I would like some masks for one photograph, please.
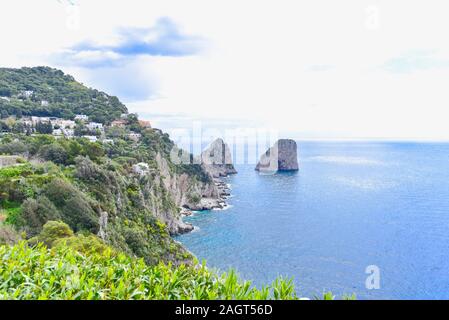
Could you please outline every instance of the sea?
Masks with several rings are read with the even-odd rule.
[[[201,260],[206,259],[208,267],[221,271],[235,269],[242,279],[251,281],[257,287],[269,284],[278,276],[293,279],[299,296],[313,298],[330,291],[337,297],[355,294],[358,299],[449,299],[449,144],[442,143],[402,142],[298,142],[298,156],[300,168],[298,172],[263,175],[254,170],[254,164],[236,165],[237,175],[226,178],[232,193],[226,209],[197,212],[185,219],[196,227],[194,231],[176,238]]]

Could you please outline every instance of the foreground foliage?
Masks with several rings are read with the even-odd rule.
[[[259,290],[251,286],[250,282],[241,282],[233,271],[223,275],[219,275],[207,269],[204,265],[195,267],[183,265],[177,267],[161,264],[154,266],[147,266],[142,259],[134,259],[118,253],[110,249],[101,253],[89,252],[82,253],[70,246],[57,246],[49,250],[43,243],[31,248],[27,243],[21,242],[14,246],[0,246],[0,299],[186,299],[293,299],[297,298],[292,282],[278,279],[271,285]]]

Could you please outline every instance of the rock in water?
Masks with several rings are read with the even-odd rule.
[[[290,171],[298,171],[297,149],[297,145],[295,141],[290,139],[280,139],[269,149],[262,155],[260,160],[255,169],[256,170],[262,172]]]
[[[220,138],[212,142],[206,150],[202,152],[201,157],[202,163],[213,177],[215,178],[227,176],[231,174],[236,174],[237,172],[234,167],[232,161],[231,153],[229,148],[227,144]]]

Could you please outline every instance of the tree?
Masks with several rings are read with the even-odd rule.
[[[51,161],[57,164],[66,164],[68,157],[68,155],[66,151],[62,146],[57,143],[53,143],[51,144],[42,146],[40,150],[39,151],[39,155],[44,159],[48,161]]]
[[[5,119],[9,117],[9,112],[8,114],[7,110],[1,110],[1,111],[0,115],[2,119]]]
[[[87,156],[93,161],[97,161],[100,159],[99,158],[103,157],[105,152],[104,149],[101,144],[97,143],[87,143],[84,147],[86,156]]]
[[[36,131],[37,132],[41,134],[50,134],[53,132],[53,128],[51,123],[49,122],[38,122],[35,127]]]
[[[0,132],[10,132],[11,130],[11,129],[5,122],[1,121],[0,122]]]
[[[99,217],[89,204],[89,199],[81,192],[68,182],[61,179],[55,179],[47,185],[44,191],[45,196],[60,210],[62,221],[66,222],[74,231],[87,230],[96,234],[99,229]]]
[[[78,123],[75,127],[74,131],[74,135],[79,137],[90,134],[88,129],[84,124]]]
[[[48,198],[44,196],[39,196],[37,200],[30,198],[25,200],[22,206],[22,211],[19,224],[24,228],[28,236],[33,236],[41,232],[43,226],[47,221],[52,220],[60,220],[61,218],[60,212]]]
[[[54,243],[58,240],[64,239],[65,238],[69,238],[74,236],[73,232],[68,225],[62,222],[58,221],[48,221],[43,227],[39,235],[29,240],[30,244],[34,245],[38,243],[44,243],[47,247],[52,247]]]
[[[11,131],[14,133],[19,133],[19,134],[24,132],[25,130],[25,126],[20,122],[16,122],[13,126]]]

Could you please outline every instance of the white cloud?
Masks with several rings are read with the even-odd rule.
[[[78,68],[68,68],[74,75],[90,85],[116,89],[125,81],[135,80],[136,85],[148,89],[150,99],[128,104],[133,108],[149,112],[184,113],[194,117],[252,119],[265,125],[316,137],[377,137],[449,139],[449,127],[446,123],[449,98],[446,90],[449,69],[438,63],[406,73],[393,73],[384,66],[393,59],[399,59],[413,50],[435,52],[435,60],[444,61],[448,60],[449,45],[446,40],[449,21],[446,17],[448,6],[446,1],[432,0],[420,3],[402,0],[392,1],[383,0],[303,1],[286,0],[280,1],[215,1],[201,0],[127,1],[79,0],[80,30],[67,29],[67,11],[58,1],[42,0],[37,4],[26,0],[13,1],[2,1],[0,11],[9,10],[0,21],[1,30],[9,30],[1,40],[9,46],[2,46],[2,62],[10,66],[30,65],[48,63],[47,55],[89,39],[100,39],[105,44],[116,43],[116,29],[122,27],[149,28],[161,17],[168,17],[179,25],[184,34],[197,35],[210,40],[210,47],[203,54],[184,57],[149,57],[123,66],[123,80],[119,72],[106,74],[108,84]],[[373,5],[379,9],[378,23],[374,29],[367,22],[375,10],[369,10]]]

